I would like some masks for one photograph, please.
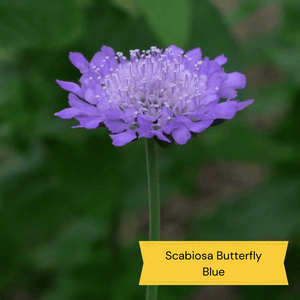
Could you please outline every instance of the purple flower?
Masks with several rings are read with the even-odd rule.
[[[237,112],[252,104],[254,100],[249,100],[242,102],[233,99],[237,97],[237,89],[243,89],[246,84],[246,76],[237,72],[227,74],[222,67],[228,60],[223,54],[211,60],[206,56],[203,60],[200,48],[193,49],[184,54],[184,51],[176,46],[172,45],[163,51],[153,46],[149,51],[130,50],[130,61],[120,52],[115,53],[112,48],[104,46],[94,56],[89,63],[81,53],[70,53],[69,57],[71,61],[81,72],[80,85],[75,83],[57,80],[58,85],[69,92],[69,107],[55,114],[61,118],[66,119],[74,118],[79,121],[79,125],[73,127],[84,127],[88,129],[93,129],[102,126],[106,126],[110,132],[115,146],[122,146],[138,138],[155,138],[158,143],[171,143],[184,144],[192,137],[211,126],[219,124],[225,120],[233,118]]]

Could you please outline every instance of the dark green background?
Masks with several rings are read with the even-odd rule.
[[[151,46],[165,47],[173,43],[186,49],[201,47],[205,56],[213,57],[224,54],[230,59],[225,66],[227,72],[238,71],[245,73],[248,79],[247,88],[239,93],[239,100],[255,98],[255,103],[233,119],[219,126],[207,130],[183,146],[160,150],[160,176],[162,207],[162,239],[168,240],[290,240],[285,266],[290,285],[281,287],[200,287],[164,286],[159,288],[159,300],[186,299],[283,300],[300,298],[300,138],[300,2],[295,0],[271,1],[251,0],[243,1],[222,1],[138,0],[136,4],[129,0],[42,0],[0,0],[0,280],[0,300],[7,300],[93,300],[144,299],[145,288],[138,285],[142,264],[138,241],[147,239],[147,188],[144,140],[140,140],[120,148],[114,147],[105,128],[90,130],[70,128],[76,120],[62,120],[52,115],[67,106],[67,93],[55,83],[55,79],[77,81],[80,75],[67,58],[70,51],[82,52],[88,60],[105,44],[127,55],[130,49],[147,49]]]

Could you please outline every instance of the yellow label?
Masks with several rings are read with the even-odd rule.
[[[142,285],[288,285],[284,264],[285,257],[288,244],[288,241],[252,242],[251,241],[243,242],[234,241],[228,242],[155,242],[139,241],[143,260],[143,267],[139,284]]]

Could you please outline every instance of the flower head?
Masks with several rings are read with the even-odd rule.
[[[233,118],[237,111],[241,110],[253,103],[254,99],[241,102],[232,99],[237,97],[237,89],[243,89],[246,84],[246,76],[237,72],[227,74],[222,67],[228,60],[223,54],[211,60],[206,56],[203,60],[200,48],[192,49],[185,54],[182,49],[172,45],[163,51],[153,46],[149,51],[131,50],[129,60],[120,52],[115,53],[112,48],[104,46],[94,56],[89,63],[82,54],[70,52],[70,61],[81,71],[80,86],[75,83],[57,80],[58,84],[64,89],[70,92],[69,97],[70,108],[65,109],[55,114],[61,118],[66,119],[75,118],[81,124],[73,127],[84,127],[88,129],[92,129],[105,125],[109,130],[115,146],[122,146],[138,138],[154,138],[159,142],[184,144],[192,137],[209,127],[220,123],[224,120]]]

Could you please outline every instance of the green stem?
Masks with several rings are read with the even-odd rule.
[[[159,192],[158,169],[158,164],[157,145],[154,139],[146,139],[146,151],[147,167],[148,183],[149,205],[149,241],[160,241],[160,209]],[[146,293],[146,300],[157,300],[157,294],[158,286],[147,286]]]

